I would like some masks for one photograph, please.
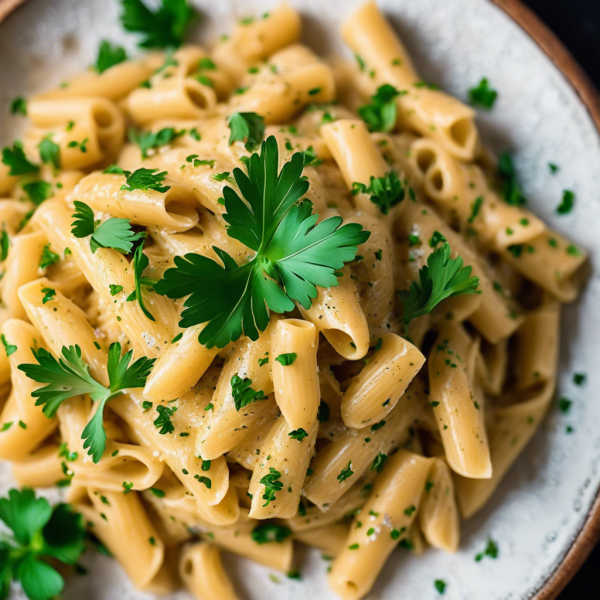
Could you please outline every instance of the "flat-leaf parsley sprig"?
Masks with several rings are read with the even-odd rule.
[[[342,217],[331,217],[317,224],[318,215],[312,213],[312,204],[306,200],[299,202],[308,189],[308,182],[303,175],[304,155],[297,152],[278,172],[279,156],[276,138],[271,135],[261,146],[260,152],[243,159],[248,174],[235,167],[233,174],[241,195],[227,185],[223,191],[226,213],[222,216],[228,224],[227,234],[256,252],[255,257],[246,264],[238,265],[230,255],[219,248],[213,247],[223,266],[216,261],[196,253],[175,258],[175,267],[167,270],[154,290],[173,299],[187,296],[180,325],[186,327],[209,322],[199,335],[199,342],[210,348],[216,346],[221,348],[245,334],[253,340],[268,326],[269,310],[279,313],[292,311],[296,301],[308,310],[317,293],[317,287],[330,288],[338,285],[339,269],[354,259],[358,245],[364,243],[371,233],[354,223],[342,225]]]
[[[459,255],[454,259],[450,258],[451,246],[446,242],[428,257],[427,265],[422,267],[419,272],[419,282],[413,282],[408,291],[398,291],[404,310],[403,320],[406,326],[414,318],[430,313],[435,306],[447,298],[455,296],[476,293],[479,283],[479,278],[471,275],[472,267],[463,267],[463,260]]]
[[[45,498],[36,498],[32,489],[24,488],[20,491],[15,489],[9,490],[7,498],[0,498],[0,519],[13,532],[12,536],[1,536],[0,541],[0,600],[9,598],[11,581],[19,581],[27,597],[31,600],[50,600],[62,592],[64,585],[64,579],[47,560],[52,559],[52,563],[75,564],[84,549],[84,537],[85,533],[82,516],[74,512],[68,504],[59,504],[52,508]]]
[[[189,5],[188,0],[163,0],[157,10],[152,12],[142,0],[121,0],[122,7],[121,22],[126,31],[143,34],[143,38],[138,45],[144,48],[169,48],[181,46],[188,28],[195,15],[194,11]]]
[[[79,201],[74,201],[75,213],[72,215],[73,219],[71,232],[77,238],[82,238],[90,236],[90,247],[93,254],[99,248],[112,248],[124,253],[129,253],[133,248],[135,242],[144,239],[145,233],[135,233],[131,228],[131,224],[128,219],[120,218],[111,218],[101,223],[95,219],[94,212],[86,203]]]
[[[104,408],[109,401],[122,394],[125,390],[144,386],[156,359],[141,357],[130,365],[133,351],[129,350],[125,355],[121,357],[121,346],[118,341],[110,345],[108,357],[107,370],[109,381],[109,388],[94,380],[89,372],[89,367],[82,358],[81,348],[77,346],[62,347],[62,356],[57,360],[51,353],[44,349],[31,349],[38,364],[22,364],[17,367],[31,379],[47,385],[32,392],[32,397],[37,398],[35,406],[43,406],[42,411],[49,418],[53,417],[64,400],[88,393],[98,405],[94,415],[82,432],[83,446],[93,458],[94,463],[98,463],[104,452],[107,439],[103,423]]]

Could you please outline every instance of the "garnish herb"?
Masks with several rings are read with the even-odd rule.
[[[243,379],[236,373],[231,380],[232,395],[234,399],[235,407],[238,412],[242,408],[256,401],[263,400],[267,398],[262,390],[256,391],[251,388],[252,380],[248,378]]]
[[[44,295],[42,299],[42,303],[45,304],[50,301],[51,301],[55,298],[55,294],[56,294],[55,290],[51,288],[42,288],[41,292],[45,294]]]
[[[349,478],[355,473],[352,469],[352,464],[350,460],[346,468],[341,471],[337,478],[340,483]]]
[[[0,545],[0,598],[9,598],[11,581],[19,581],[27,597],[31,600],[50,600],[62,592],[64,585],[64,577],[54,568],[62,564],[74,565],[84,550],[84,541],[85,532],[82,516],[74,512],[68,504],[61,504],[51,507],[45,498],[36,498],[33,490],[25,487],[21,490],[11,489],[7,498],[0,498],[0,519],[12,531],[12,535],[1,536]]]
[[[194,11],[189,5],[188,0],[162,0],[156,11],[150,10],[142,0],[121,0],[122,10],[120,17],[124,29],[130,32],[140,33],[144,36],[138,45],[144,48],[163,48],[178,47],[183,43],[186,32],[195,15]]]
[[[442,595],[445,593],[446,585],[445,581],[441,580],[437,579],[439,580],[435,580],[434,585],[439,594]]]
[[[130,366],[133,349],[121,357],[121,346],[118,341],[110,345],[108,357],[107,370],[109,382],[108,388],[93,379],[89,373],[89,366],[83,361],[80,346],[62,347],[62,355],[58,360],[49,352],[42,348],[32,350],[34,357],[38,364],[22,364],[17,367],[32,380],[46,385],[32,392],[32,396],[37,399],[36,406],[43,406],[42,411],[49,418],[53,417],[63,401],[80,395],[89,394],[97,404],[96,412],[82,432],[83,446],[93,458],[94,463],[98,463],[104,452],[106,444],[106,435],[103,423],[103,415],[106,404],[127,389],[143,387],[155,361],[146,357],[139,358]]]
[[[94,218],[94,212],[88,205],[80,201],[74,201],[75,213],[71,216],[74,218],[71,231],[75,237],[80,238],[90,236],[90,248],[94,254],[98,248],[113,248],[124,254],[131,252],[134,243],[144,238],[146,234],[133,232],[129,220],[121,218],[111,218],[100,224]]]
[[[521,206],[526,204],[527,200],[522,191],[519,184],[511,155],[507,151],[499,156],[498,165],[498,173],[502,181],[502,186],[501,190],[504,198],[507,203],[512,205]]]
[[[25,98],[21,96],[15,98],[11,101],[10,108],[10,112],[14,115],[19,114],[25,116],[27,115],[27,102]]]
[[[403,318],[406,326],[414,318],[430,313],[443,299],[455,296],[475,293],[479,284],[479,278],[470,276],[472,270],[470,266],[463,267],[463,259],[459,255],[454,259],[450,258],[451,247],[446,241],[442,246],[437,249],[428,257],[427,265],[422,267],[419,272],[419,282],[414,281],[408,291],[399,291],[400,298],[404,307],[404,314]]]
[[[0,334],[0,339],[5,349],[7,357],[11,356],[13,353],[17,351],[17,346],[10,343],[7,339],[4,334]]]
[[[564,190],[561,204],[557,207],[556,212],[559,214],[567,214],[571,212],[574,205],[575,195],[572,191],[568,190]]]
[[[156,191],[160,193],[166,193],[171,187],[161,185],[164,181],[167,174],[166,170],[162,172],[156,172],[160,169],[152,169],[140,168],[132,173],[124,172],[126,176],[126,183],[122,185],[121,190],[130,191],[138,190],[147,191]]]
[[[43,163],[52,165],[56,169],[61,169],[60,151],[60,147],[47,136],[42,139],[38,146],[40,157]]]
[[[252,540],[259,544],[263,544],[273,542],[282,543],[285,539],[291,535],[292,531],[287,527],[273,523],[266,523],[255,526],[251,534]]]
[[[302,441],[304,438],[308,436],[308,433],[302,428],[289,432],[288,436],[292,439],[299,440],[297,441]]]
[[[378,453],[378,454],[375,458],[370,468],[370,470],[374,470],[378,473],[380,473],[382,469],[384,464],[388,457],[389,456],[383,453]]]
[[[405,190],[396,172],[392,170],[384,176],[376,178],[372,175],[368,186],[359,182],[352,183],[352,196],[361,193],[370,194],[370,201],[378,206],[382,214],[388,215],[390,209],[404,200],[405,196]]]
[[[60,256],[56,253],[53,252],[50,248],[50,243],[48,243],[44,246],[43,250],[39,265],[40,269],[44,269],[49,266],[56,263],[60,260]]]
[[[144,159],[148,158],[148,150],[155,150],[170,143],[175,139],[183,134],[185,131],[176,131],[173,127],[168,128],[164,128],[156,132],[145,132],[130,128],[128,132],[129,140],[139,146],[141,151],[142,157]]]
[[[1,230],[0,237],[0,262],[5,261],[8,255],[9,249],[11,244],[9,236],[5,228]]]
[[[252,112],[236,112],[229,116],[227,121],[230,131],[229,146],[238,141],[244,142],[246,149],[251,152],[263,141],[264,137],[265,127],[264,120],[262,116]]]
[[[22,187],[30,200],[37,206],[38,206],[53,195],[52,186],[51,184],[45,181],[35,181],[22,184]]]
[[[478,562],[482,560],[486,556],[491,558],[496,559],[498,555],[498,547],[496,543],[489,537],[487,545],[484,551],[479,553],[475,557],[475,561]]]
[[[15,141],[12,148],[8,147],[4,147],[2,150],[2,163],[11,168],[10,169],[8,175],[13,176],[24,175],[39,172],[39,166],[29,161],[26,157],[23,148],[23,144],[19,141]]]
[[[477,87],[469,88],[469,100],[471,104],[480,106],[488,110],[492,109],[498,95],[497,91],[491,88],[487,78],[482,78]]]
[[[293,364],[297,357],[297,353],[286,353],[278,356],[277,356],[275,360],[281,364],[283,366],[288,366]]]
[[[174,426],[172,422],[171,423],[171,418],[177,410],[177,407],[173,406],[157,405],[156,410],[160,415],[155,419],[154,424],[159,431],[161,435],[169,434],[174,432]]]
[[[102,73],[112,67],[127,60],[127,56],[126,51],[121,47],[116,45],[112,45],[107,40],[103,40],[100,44],[97,59],[95,65],[95,69],[98,73]]]
[[[276,500],[276,492],[281,491],[283,487],[283,483],[278,479],[281,477],[281,473],[275,469],[271,467],[268,474],[261,478],[260,482],[265,488],[262,498],[267,501],[263,505],[264,508],[272,501]]]
[[[387,132],[391,131],[394,127],[397,119],[397,112],[396,97],[407,92],[401,92],[397,90],[392,86],[388,84],[384,84],[378,88],[375,94],[371,98],[371,103],[359,108],[358,112],[370,131]]]
[[[143,276],[143,272],[149,265],[149,259],[143,252],[143,245],[139,244],[135,250],[132,263],[134,271],[134,277],[135,289],[133,293],[128,296],[127,301],[137,299],[140,307],[146,317],[152,321],[156,320],[145,305],[142,292],[142,286],[147,287],[153,287],[158,281]]]
[[[228,185],[223,190],[226,213],[222,216],[229,226],[227,234],[257,252],[253,259],[239,266],[230,255],[218,248],[213,247],[223,265],[205,256],[193,254],[175,258],[175,267],[167,270],[155,287],[157,292],[174,299],[189,295],[184,304],[180,326],[186,327],[209,322],[199,335],[199,342],[210,348],[216,346],[221,348],[245,334],[253,340],[268,326],[270,310],[279,313],[294,310],[296,301],[308,310],[317,292],[316,286],[327,288],[338,285],[339,270],[356,255],[357,245],[367,240],[369,235],[359,224],[342,224],[342,217],[331,217],[317,224],[318,215],[312,214],[312,204],[306,200],[296,204],[308,189],[308,183],[302,175],[303,155],[296,152],[278,173],[279,156],[276,139],[272,136],[262,144],[261,151],[244,160],[248,174],[235,167],[233,174],[244,200]]]

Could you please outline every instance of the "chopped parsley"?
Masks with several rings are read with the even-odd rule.
[[[47,136],[42,139],[38,146],[41,160],[43,163],[52,165],[56,169],[61,169],[60,147]]]
[[[283,487],[283,483],[278,479],[281,477],[281,473],[275,469],[271,467],[268,474],[264,476],[260,479],[260,482],[265,488],[262,498],[267,501],[262,506],[265,507],[272,501],[276,500],[276,492],[281,491]]]
[[[505,201],[509,204],[517,206],[521,206],[526,204],[527,200],[522,191],[519,183],[517,179],[516,173],[511,155],[505,151],[499,156],[498,165],[498,173],[501,179],[502,183],[501,191]]]
[[[288,366],[292,365],[295,361],[297,357],[297,353],[284,353],[286,354],[281,354],[274,359],[278,362],[283,366]]]
[[[469,99],[471,104],[480,106],[488,110],[492,109],[498,95],[497,91],[491,88],[487,78],[482,78],[477,87],[469,88]]]
[[[252,380],[248,378],[243,379],[236,373],[231,380],[231,388],[236,410],[237,411],[254,402],[261,400],[265,400],[267,397],[262,390],[256,391],[251,388]]]
[[[8,147],[4,147],[2,150],[2,163],[9,167],[9,176],[15,176],[36,173],[39,171],[39,166],[29,161],[26,157],[23,148],[23,144],[19,141],[15,141],[12,148]]]
[[[177,406],[171,406],[157,405],[156,410],[159,414],[157,418],[154,420],[154,424],[157,429],[159,429],[159,434],[164,435],[169,434],[174,432],[174,426],[172,422],[171,423],[171,418],[177,410]]]
[[[45,181],[35,181],[21,184],[23,189],[32,203],[38,206],[53,195],[52,185]]]
[[[20,96],[14,98],[11,102],[10,107],[10,112],[14,115],[19,114],[25,116],[27,115],[27,102],[25,98]]]
[[[256,526],[251,533],[252,540],[258,544],[263,544],[273,542],[281,543],[292,534],[292,531],[287,527],[273,523],[264,523]]]
[[[377,88],[375,94],[371,98],[371,103],[359,108],[358,112],[370,131],[387,132],[392,131],[396,123],[397,117],[397,111],[396,98],[404,92],[399,91],[391,85],[385,84]]]
[[[307,438],[308,434],[303,428],[301,428],[290,432],[288,435],[291,439],[296,439],[294,440],[302,441],[306,436]]]
[[[376,205],[380,210],[382,214],[388,214],[390,209],[404,200],[405,196],[405,190],[396,172],[392,170],[384,176],[377,178],[372,175],[368,186],[359,182],[352,183],[352,195],[360,193],[370,194],[370,201]]]
[[[160,172],[156,172],[160,169],[151,169],[141,168],[131,173],[126,173],[126,183],[122,185],[121,190],[130,191],[138,190],[147,191],[152,190],[161,193],[166,193],[171,187],[160,185],[164,182],[167,171]]]
[[[573,208],[575,199],[575,195],[572,191],[568,190],[564,190],[561,204],[557,207],[556,212],[559,214],[567,214],[571,212]]]
[[[18,369],[22,371],[32,380],[46,385],[30,393],[36,399],[36,406],[42,406],[43,413],[49,418],[53,417],[64,400],[89,393],[93,401],[98,402],[98,408],[82,432],[83,446],[93,458],[94,463],[98,463],[105,450],[106,438],[103,421],[104,408],[109,401],[123,393],[127,389],[144,387],[148,376],[155,360],[144,357],[139,358],[130,366],[133,350],[130,350],[122,357],[120,342],[110,344],[107,369],[109,380],[108,388],[95,381],[89,373],[89,366],[83,361],[80,346],[62,347],[62,355],[58,360],[49,352],[42,348],[31,348],[37,364],[19,364]]]
[[[128,134],[129,140],[140,147],[143,160],[149,157],[148,152],[151,150],[155,150],[170,143],[175,139],[183,134],[185,132],[176,130],[172,127],[168,127],[155,132],[145,132],[130,128]]]
[[[340,483],[351,477],[354,473],[352,469],[352,464],[350,460],[346,468],[341,471],[337,478]]]
[[[102,40],[100,44],[95,65],[95,69],[98,73],[102,73],[110,68],[127,60],[127,55],[125,49],[116,45],[111,45],[111,43],[106,40]]]
[[[44,295],[42,299],[42,303],[45,304],[55,299],[56,292],[54,289],[46,287],[41,290]]]
[[[0,598],[9,598],[11,581],[20,582],[26,596],[32,600],[50,600],[60,594],[64,587],[64,580],[59,571],[63,571],[62,565],[74,565],[84,550],[85,529],[81,515],[74,512],[68,504],[59,504],[53,507],[43,498],[36,498],[33,490],[27,487],[21,490],[11,489],[6,498],[0,498],[0,519],[13,534],[3,536],[0,545]]]

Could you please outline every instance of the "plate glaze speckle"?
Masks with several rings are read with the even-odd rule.
[[[600,283],[597,265],[600,259],[600,138],[583,104],[559,70],[541,50],[504,12],[486,0],[380,0],[381,6],[394,23],[423,76],[461,99],[485,75],[500,94],[492,112],[479,115],[478,124],[485,140],[496,151],[511,149],[532,211],[591,253],[590,276],[580,300],[563,311],[558,393],[574,401],[569,415],[553,410],[484,510],[463,525],[461,549],[453,556],[430,548],[419,558],[399,549],[389,560],[368,600],[433,599],[439,597],[433,585],[434,579],[445,579],[447,600],[523,600],[533,596],[560,563],[580,529],[600,486],[600,363],[597,340],[600,329]],[[117,0],[30,0],[0,26],[0,106],[6,106],[16,94],[28,94],[51,86],[92,64],[100,40],[105,38],[134,50],[134,36],[125,36],[119,25]],[[278,584],[269,578],[269,570],[234,557],[227,557],[238,588],[247,598],[265,600],[336,599],[326,586],[326,564],[318,552],[298,551],[302,583],[279,576]],[[90,555],[83,562],[91,567],[89,575],[68,580],[65,596],[68,600],[144,600],[153,596],[134,591],[115,561]],[[322,53],[346,53],[337,34],[340,22],[360,0],[291,0],[304,16],[304,39]],[[277,3],[268,1],[221,0],[193,2],[206,13],[194,39],[209,42],[228,30],[235,19],[263,13]],[[5,144],[20,133],[23,121],[4,112],[0,127],[0,142]],[[576,193],[575,211],[565,216],[555,215],[564,188]],[[499,557],[475,562],[473,557],[485,547],[489,535],[499,544]],[[3,495],[12,484],[8,465],[0,465],[0,491]],[[586,385],[579,387],[572,383],[573,372],[587,373]],[[552,177],[547,163],[559,164],[560,171]],[[172,596],[172,600],[187,597],[181,592]],[[16,590],[11,598],[22,598]]]

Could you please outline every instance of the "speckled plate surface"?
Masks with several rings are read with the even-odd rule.
[[[600,330],[600,284],[598,266],[600,258],[600,138],[587,110],[565,78],[544,53],[502,10],[485,0],[380,0],[415,60],[424,79],[436,82],[459,99],[485,75],[500,93],[493,111],[477,119],[484,138],[496,150],[511,149],[533,211],[591,253],[591,274],[580,300],[564,310],[558,392],[574,401],[568,416],[553,410],[486,508],[463,526],[461,549],[453,556],[431,549],[419,558],[398,550],[389,560],[369,600],[431,599],[439,597],[433,585],[435,578],[447,581],[446,599],[523,600],[534,596],[561,562],[579,532],[600,486],[600,354],[597,347]],[[92,63],[100,40],[105,38],[134,50],[134,38],[124,35],[118,23],[117,0],[30,0],[0,25],[0,143],[4,144],[19,134],[23,123],[4,109],[15,95],[31,93],[51,86]],[[304,581],[270,580],[268,569],[231,557],[237,587],[245,597],[259,600],[336,599],[326,586],[326,564],[317,552],[303,552],[298,557]],[[152,597],[133,590],[116,562],[91,555],[83,560],[90,568],[89,576],[70,579],[65,595],[67,600],[140,600]],[[305,40],[322,53],[345,52],[337,32],[342,18],[361,0],[292,0],[304,17]],[[236,18],[263,13],[276,3],[265,0],[194,1],[206,14],[196,33],[197,41],[211,41],[227,31]],[[576,192],[575,210],[565,217],[554,214],[564,188]],[[484,548],[489,535],[499,543],[499,559],[474,562],[474,555]],[[7,465],[0,464],[0,494],[13,485]],[[572,372],[584,372],[589,376],[583,388],[572,384]],[[549,176],[548,162],[561,166],[558,175]],[[182,591],[171,598],[181,600],[186,597]],[[21,598],[16,590],[11,598]]]

